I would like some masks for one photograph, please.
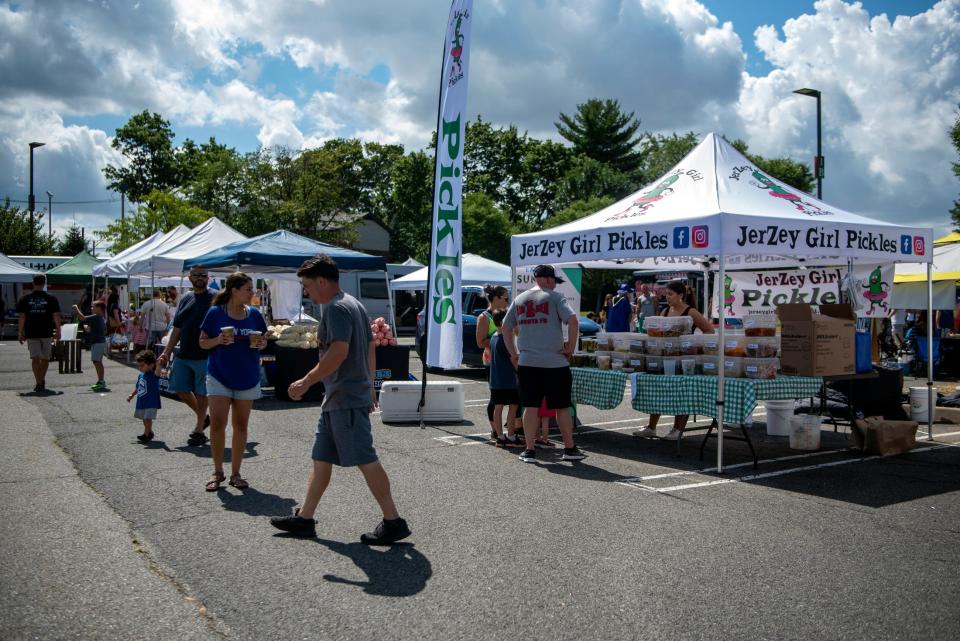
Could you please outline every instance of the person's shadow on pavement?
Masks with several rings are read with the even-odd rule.
[[[210,448],[209,443],[199,446],[183,445],[173,448],[178,451],[190,454],[200,458],[212,458],[212,454]],[[255,441],[247,441],[243,458],[248,459],[258,456],[256,448],[260,443]],[[228,446],[224,450],[224,461],[228,462],[232,460],[232,448]]]
[[[395,597],[411,596],[422,591],[432,575],[432,566],[429,560],[410,543],[398,543],[386,549],[369,546],[360,542],[346,543],[318,538],[313,540],[334,552],[350,558],[368,577],[368,581],[356,581],[329,574],[322,576],[326,581],[359,587],[367,594]]]
[[[168,445],[162,440],[155,439],[142,444],[145,450],[162,450],[168,452],[172,452]]]
[[[296,503],[295,499],[284,498],[274,494],[263,493],[253,487],[242,489],[239,494],[233,492],[222,486],[216,493],[225,510],[241,512],[251,516],[273,516],[277,514],[291,513]]]

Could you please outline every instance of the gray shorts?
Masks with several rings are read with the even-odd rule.
[[[96,343],[90,345],[91,360],[94,362],[99,362],[103,360],[104,355],[106,348],[106,342],[102,342]]]
[[[30,358],[37,358],[48,361],[51,359],[52,351],[52,338],[31,338],[27,340],[27,344]]]
[[[318,422],[312,453],[313,460],[329,463],[345,467],[364,465],[377,461],[378,457],[372,441],[372,432],[368,408],[352,408],[340,410],[334,410],[322,413]]]
[[[142,409],[135,409],[135,418],[146,420],[153,420],[157,418],[158,408],[144,408]]]

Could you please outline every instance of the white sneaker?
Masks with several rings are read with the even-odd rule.
[[[661,438],[664,440],[675,441],[679,440],[681,435],[681,431],[674,428],[667,434]]]
[[[645,438],[656,438],[657,434],[655,429],[654,429],[648,427],[641,430],[633,432],[632,434],[634,437]]]

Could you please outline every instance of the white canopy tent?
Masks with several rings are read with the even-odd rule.
[[[24,266],[3,254],[0,252],[0,283],[27,283],[32,282],[33,277],[39,273]]]
[[[173,246],[177,240],[183,237],[191,231],[187,226],[179,225],[167,232],[157,232],[125,250],[108,260],[96,266],[93,271],[93,277],[112,277],[117,278],[126,277],[132,273],[129,266],[140,260],[151,255],[165,247]]]
[[[774,256],[820,264],[842,264],[856,258],[878,262],[930,262],[933,245],[932,229],[905,227],[874,220],[830,206],[765,174],[720,136],[712,133],[660,180],[594,214],[559,227],[512,237],[512,266],[576,263],[589,267],[592,261],[630,261],[649,258],[680,256],[716,258],[721,283],[730,257],[755,255]],[[723,472],[723,428],[718,431],[717,470]],[[717,405],[722,408],[724,393],[723,368],[719,368]],[[722,343],[724,336],[724,311],[721,306],[719,332]],[[927,371],[932,396],[932,364]],[[717,420],[723,422],[722,409]]]
[[[215,217],[211,217],[184,235],[165,243],[150,254],[126,263],[130,274],[164,276],[182,275],[185,260],[207,254],[231,243],[247,239],[248,238]]]
[[[462,257],[461,278],[461,285],[470,285],[481,286],[487,284],[510,286],[512,282],[510,267],[472,253],[464,253]],[[391,290],[427,290],[428,266],[423,268],[401,277],[397,278],[390,282]]]

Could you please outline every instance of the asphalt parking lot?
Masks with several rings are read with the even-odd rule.
[[[941,425],[909,455],[880,459],[854,455],[845,432],[824,431],[820,453],[790,451],[783,437],[766,437],[761,409],[752,428],[762,465],[755,471],[744,443],[727,442],[725,475],[714,473],[716,442],[707,443],[705,460],[698,460],[699,437],[689,437],[681,444],[631,437],[646,421],[625,403],[610,412],[581,407],[577,442],[589,457],[578,464],[559,461],[561,450],[545,450],[535,465],[486,443],[486,383],[476,369],[429,375],[431,380],[458,380],[465,386],[465,422],[446,425],[386,425],[374,415],[375,439],[401,512],[414,532],[407,543],[391,549],[365,547],[357,538],[380,518],[358,471],[338,470],[318,512],[317,541],[277,537],[267,517],[287,513],[302,497],[317,406],[262,400],[255,405],[243,468],[252,488],[203,492],[210,470],[209,448],[186,447],[190,412],[180,403],[166,400],[155,428],[158,438],[147,447],[133,439],[140,428],[125,400],[136,372],[122,363],[108,362],[109,393],[92,393],[90,373],[48,376],[54,395],[34,396],[24,347],[0,341],[0,436],[25,470],[64,463],[56,483],[76,483],[105,514],[87,527],[72,501],[50,514],[43,507],[53,500],[46,476],[3,478],[10,490],[0,505],[8,551],[0,634],[4,638],[148,638],[152,629],[154,638],[305,639],[955,639],[960,636],[958,554],[960,536],[960,432]],[[78,595],[66,588],[48,605],[39,596],[66,576],[63,566],[84,541],[111,535],[108,552],[88,553],[75,564],[104,578]],[[138,619],[137,607],[109,607],[126,598],[110,573],[145,568],[140,587],[152,590],[136,603],[159,612],[153,629]],[[57,610],[59,624],[42,622]],[[410,371],[423,375],[414,355]],[[34,535],[32,544],[11,544]],[[17,430],[29,424],[29,439]]]

